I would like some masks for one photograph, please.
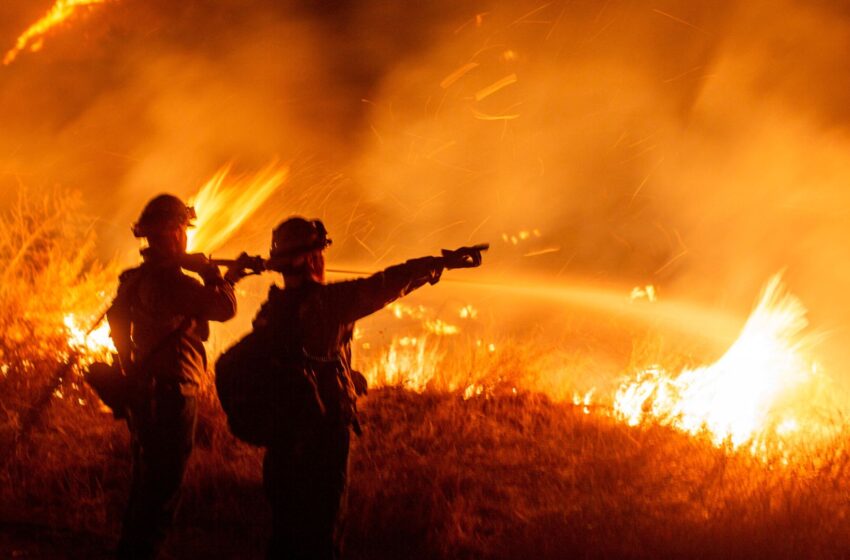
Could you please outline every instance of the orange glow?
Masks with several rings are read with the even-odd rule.
[[[424,326],[427,331],[438,336],[443,336],[458,334],[460,331],[459,327],[450,324],[438,319],[424,321]]]
[[[93,319],[81,320],[75,313],[69,313],[64,316],[64,324],[68,332],[68,344],[70,348],[79,353],[81,362],[86,363],[91,363],[95,361],[102,361],[111,362],[111,355],[117,351],[110,336],[109,324],[105,321],[101,321],[93,331],[87,334],[85,324]]]
[[[195,207],[198,217],[196,227],[188,231],[188,252],[201,251],[209,253],[221,247],[244,222],[249,219],[268,201],[270,197],[288,179],[289,167],[274,161],[253,175],[232,176],[230,163],[223,167],[208,181],[189,202]]]
[[[778,274],[769,281],[758,304],[747,321],[737,339],[723,356],[713,365],[683,371],[677,375],[672,375],[659,365],[645,369],[637,377],[622,384],[617,391],[614,404],[615,412],[630,425],[636,425],[648,420],[655,420],[693,434],[706,431],[717,445],[728,441],[735,449],[749,442],[753,450],[772,435],[784,438],[800,431],[805,419],[802,409],[807,399],[805,393],[817,372],[817,366],[805,354],[806,340],[801,335],[807,325],[805,308],[798,299],[786,291]]]
[[[437,372],[441,357],[435,348],[428,343],[428,337],[395,337],[389,347],[365,373],[370,385],[381,386],[399,386],[418,392],[423,392],[434,378]]]
[[[3,64],[8,65],[14,61],[20,52],[28,48],[32,52],[36,52],[41,49],[45,35],[52,29],[66,21],[80,8],[106,3],[109,0],[57,0],[50,10],[40,19],[32,25],[18,37],[15,46],[6,53],[3,59]]]

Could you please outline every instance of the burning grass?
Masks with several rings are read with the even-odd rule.
[[[426,306],[400,303],[385,314],[393,326],[388,332],[366,322],[355,338],[356,358],[374,387],[361,406],[366,433],[353,444],[348,546],[349,558],[735,558],[843,558],[850,549],[850,425],[833,415],[827,440],[798,442],[793,453],[753,453],[751,447],[731,444],[707,429],[684,431],[665,415],[648,415],[632,427],[613,411],[614,377],[589,394],[586,376],[605,367],[593,363],[591,348],[628,348],[631,373],[658,363],[666,371],[699,371],[700,362],[659,335],[638,336],[619,325],[575,325],[570,345],[546,345],[496,334],[467,302],[456,302],[435,313]],[[127,429],[105,413],[72,367],[38,423],[21,438],[22,425],[60,365],[71,359],[80,334],[67,326],[67,316],[94,317],[106,302],[116,272],[96,263],[89,221],[74,218],[79,200],[55,193],[44,197],[24,194],[0,223],[0,257],[5,275],[0,294],[2,376],[0,380],[0,521],[13,529],[0,539],[0,555],[21,551],[36,557],[106,557],[115,542],[128,489],[130,471]],[[209,381],[201,391],[198,444],[187,474],[184,501],[169,550],[174,557],[262,558],[269,520],[261,489],[261,452],[231,438]]]
[[[81,200],[77,196],[56,192],[39,195],[22,189],[14,204],[0,219],[0,332],[4,333],[0,341],[0,445],[5,451],[12,439],[28,429],[55,389],[61,397],[60,383],[67,382],[73,391],[74,367],[79,358],[69,338],[83,334],[100,314],[117,278],[115,266],[103,266],[95,256],[95,238],[91,219],[80,215]]]
[[[631,428],[609,417],[584,413],[581,407],[555,403],[538,394],[469,398],[437,392],[416,393],[398,388],[376,389],[361,405],[366,434],[354,443],[347,548],[350,558],[655,558],[842,558],[850,544],[846,526],[850,512],[850,449],[847,438],[792,465],[764,462],[747,453],[718,449],[707,437],[691,436],[657,424]],[[97,547],[65,550],[66,557],[104,557],[115,538],[129,480],[129,460],[124,427],[90,407],[79,407],[63,400],[50,409],[49,429],[37,432],[2,475],[3,521],[39,523],[41,540],[53,533],[57,550],[68,543],[62,535],[75,534],[74,544],[81,546],[79,535],[98,535],[103,539]],[[202,419],[198,446],[187,476],[185,495],[176,531],[167,548],[176,557],[261,558],[269,516],[260,490],[260,452],[232,440],[211,394],[202,399]],[[59,537],[46,527],[64,527]]]

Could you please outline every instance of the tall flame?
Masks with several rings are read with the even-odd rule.
[[[104,3],[109,0],[57,0],[48,12],[40,19],[34,23],[18,37],[15,46],[6,53],[3,59],[3,65],[9,65],[17,58],[18,54],[28,47],[31,52],[36,52],[41,49],[45,35],[52,29],[66,21],[80,8]]]
[[[189,202],[195,207],[198,217],[196,227],[188,231],[188,248],[189,252],[198,251],[211,252],[221,247],[240,226],[254,214],[285,181],[289,171],[287,166],[274,161],[253,175],[230,176],[231,164],[225,165],[208,181]]]
[[[693,434],[706,430],[716,444],[729,441],[736,448],[747,442],[755,442],[771,433],[785,435],[798,429],[801,424],[802,393],[817,371],[815,364],[804,356],[804,339],[800,336],[807,323],[803,303],[786,291],[778,274],[769,281],[760,300],[737,339],[723,356],[713,365],[685,371],[674,377],[658,366],[646,370],[636,379],[622,384],[616,393],[614,408],[629,424],[636,425],[647,419],[653,419]]]

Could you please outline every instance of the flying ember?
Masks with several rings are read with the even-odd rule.
[[[32,25],[18,37],[15,46],[6,53],[3,59],[3,65],[9,65],[16,59],[19,53],[28,48],[32,52],[36,52],[41,49],[46,34],[52,29],[66,21],[80,8],[89,7],[107,2],[109,0],[57,0],[50,10],[40,19]]]
[[[737,448],[748,442],[755,446],[772,435],[782,438],[799,431],[804,424],[803,411],[803,393],[812,383],[817,372],[817,365],[805,356],[806,339],[801,335],[807,324],[803,303],[786,291],[778,274],[769,281],[758,304],[748,319],[736,341],[716,363],[674,375],[657,366],[646,369],[633,379],[622,384],[617,391],[614,404],[615,412],[633,426],[650,419],[695,434],[706,430],[716,445],[726,442]]]

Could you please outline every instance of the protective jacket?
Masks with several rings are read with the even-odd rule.
[[[367,278],[328,284],[311,283],[295,288],[273,289],[254,321],[255,329],[265,329],[272,334],[269,351],[285,362],[295,356],[304,357],[314,381],[321,414],[314,415],[315,421],[291,430],[279,429],[280,437],[270,443],[264,461],[264,485],[273,510],[273,531],[268,558],[334,559],[340,556],[349,445],[349,425],[357,426],[354,385],[351,367],[351,343],[355,321],[377,311],[396,299],[427,283],[436,284],[443,270],[443,259],[425,256],[388,268]]]
[[[338,413],[343,420],[354,420],[352,409],[356,392],[351,376],[351,342],[356,321],[381,309],[391,302],[428,283],[433,284],[439,280],[443,269],[442,259],[432,257],[423,257],[393,266],[366,278],[327,284],[311,283],[295,288],[281,289],[275,286],[271,288],[268,301],[263,305],[254,321],[254,329],[271,333],[270,351],[276,353],[282,362],[303,356],[317,375],[317,382],[323,405],[333,420]]]
[[[188,391],[197,386],[207,364],[203,343],[209,337],[209,321],[225,321],[233,317],[236,311],[236,299],[233,286],[222,278],[216,269],[212,268],[203,277],[203,285],[194,278],[183,273],[177,262],[158,258],[148,251],[143,252],[144,263],[139,267],[122,272],[116,298],[107,314],[112,334],[122,365],[129,374],[146,373],[155,376],[153,383],[178,384]]]
[[[203,284],[183,273],[178,263],[160,258],[148,250],[143,252],[144,262],[140,267],[126,271],[121,276],[117,296],[107,315],[122,365],[127,372],[131,391],[128,422],[130,427],[133,462],[132,484],[118,549],[119,559],[151,559],[156,557],[175,514],[184,472],[193,447],[197,411],[194,393],[207,366],[203,342],[209,337],[209,320],[223,321],[235,316],[236,302],[233,287],[212,267],[203,274]]]

